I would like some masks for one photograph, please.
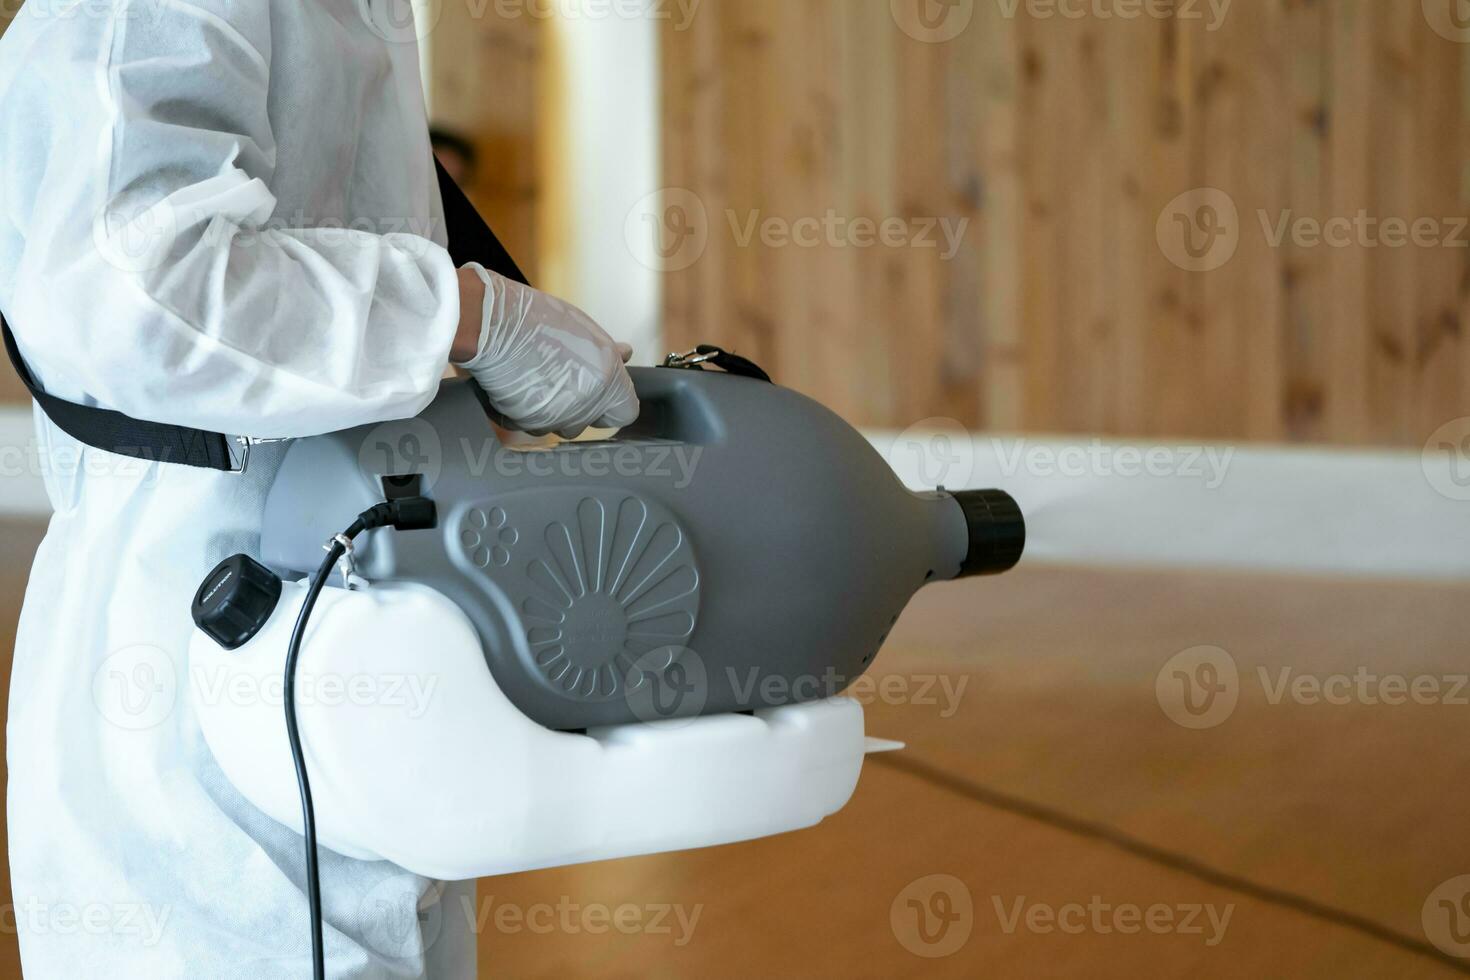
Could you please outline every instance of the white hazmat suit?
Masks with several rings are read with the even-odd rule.
[[[30,366],[50,394],[156,421],[254,437],[299,437],[418,414],[434,396],[460,319],[458,274],[446,250],[414,42],[375,20],[374,0],[28,0],[0,46],[0,301]],[[236,475],[135,461],[78,446],[37,412],[38,456],[55,512],[30,579],[13,668],[8,726],[10,860],[16,920],[27,977],[308,977],[310,947],[301,837],[253,809],[219,772],[190,709],[195,697],[279,697],[279,691],[220,691],[189,671],[190,599],[205,573],[231,553],[256,553],[264,499],[283,451],[279,444],[256,445],[247,472]],[[321,854],[330,977],[473,977],[473,887],[420,880],[392,866]],[[637,403],[607,336],[552,301],[493,287],[475,376],[508,386],[501,410],[540,432],[632,421]],[[537,327],[559,334],[567,354],[547,354],[559,342],[513,343],[506,335]],[[509,370],[499,352],[534,349],[529,371]]]

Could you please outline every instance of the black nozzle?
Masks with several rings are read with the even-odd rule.
[[[952,495],[962,508],[968,528],[969,549],[958,578],[1001,574],[1015,568],[1025,551],[1026,529],[1024,516],[1018,504],[1009,494],[999,490],[958,491]]]

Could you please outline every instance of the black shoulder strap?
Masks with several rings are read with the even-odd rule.
[[[230,472],[241,468],[245,454],[243,444],[233,456],[230,445],[239,443],[238,438],[190,428],[140,420],[107,409],[76,404],[49,395],[41,388],[22,358],[9,325],[0,314],[0,326],[7,355],[29,393],[58,428],[85,445],[127,457]],[[457,267],[475,261],[507,278],[526,283],[526,277],[453,179],[436,160],[438,179],[443,204],[450,254]]]
[[[458,268],[474,261],[505,278],[528,285],[529,281],[510,254],[455,181],[435,158],[438,180],[443,205],[449,253]]]
[[[27,390],[54,424],[73,438],[85,445],[128,457],[227,471],[235,469],[230,452],[230,440],[222,434],[135,419],[115,411],[72,403],[46,393],[35,380],[21,356],[9,326],[0,315],[5,350]]]

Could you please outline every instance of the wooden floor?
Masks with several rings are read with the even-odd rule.
[[[907,741],[907,752],[871,759],[852,805],[817,829],[749,844],[484,881],[479,896],[483,976],[523,978],[724,977],[1435,977],[1470,972],[1470,961],[1439,953],[1426,937],[1423,910],[1436,886],[1470,870],[1467,704],[1392,705],[1355,695],[1344,705],[1275,697],[1282,675],[1449,678],[1466,671],[1468,586],[1353,583],[1198,574],[1033,570],[990,581],[932,587],[908,610],[879,661],[877,690],[867,689],[870,734]],[[1155,681],[1174,654],[1202,645],[1224,648],[1239,666],[1238,705],[1219,727],[1192,731],[1172,722],[1161,707]],[[0,525],[0,568],[11,568],[36,539],[29,528]],[[0,589],[0,639],[8,652],[20,580],[11,574]],[[0,977],[16,969],[13,930],[0,930]],[[621,908],[622,933],[605,918]],[[516,926],[520,916],[552,928]]]

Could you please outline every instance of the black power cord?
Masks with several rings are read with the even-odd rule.
[[[362,513],[352,525],[327,543],[327,557],[313,576],[292,633],[284,670],[284,705],[287,730],[302,806],[308,900],[312,935],[313,980],[325,980],[325,958],[323,920],[317,838],[313,802],[297,718],[295,696],[297,666],[309,619],[333,570],[356,538],[368,530],[389,527],[402,531],[431,529],[437,525],[437,508],[430,499],[415,497],[380,504]]]

